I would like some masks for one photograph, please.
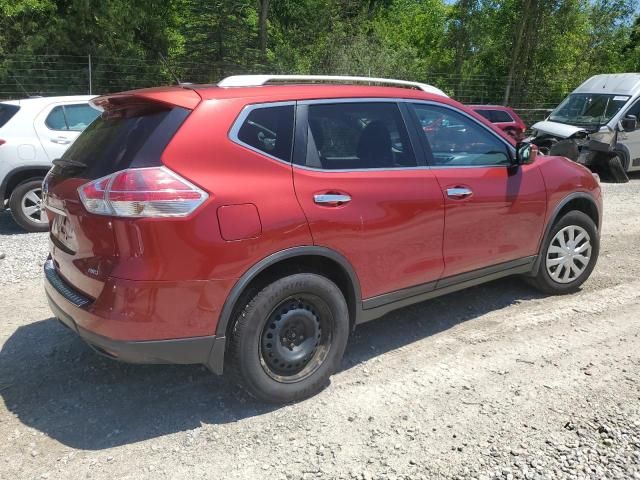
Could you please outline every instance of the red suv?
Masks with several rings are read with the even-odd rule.
[[[472,105],[470,108],[494,124],[499,128],[518,141],[523,140],[526,129],[525,124],[512,108],[504,106],[492,105]]]
[[[538,156],[530,144],[517,145],[482,117],[428,85],[386,81],[395,87],[362,85],[298,84],[307,78],[274,77],[230,78],[214,86],[180,86],[133,91],[100,97],[94,103],[104,112],[54,165],[42,187],[50,224],[50,255],[44,267],[46,292],[55,315],[100,354],[128,362],[202,364],[219,374],[225,369],[237,375],[254,396],[272,402],[294,401],[318,392],[339,367],[351,329],[394,309],[515,273],[549,294],[573,292],[588,278],[598,257],[601,215],[601,194],[598,182],[586,167],[560,157]],[[424,130],[423,123],[434,115],[443,118],[438,127]]]

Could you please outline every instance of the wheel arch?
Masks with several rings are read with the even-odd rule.
[[[579,211],[589,216],[594,222],[599,233],[601,226],[602,216],[595,199],[589,194],[585,192],[574,192],[561,200],[556,206],[547,223],[543,234],[541,237],[538,249],[538,257],[532,269],[532,274],[535,275],[538,270],[541,260],[544,256],[542,250],[551,230],[558,220],[567,213],[571,211]]]
[[[2,205],[8,199],[15,188],[21,183],[31,178],[35,178],[44,177],[52,166],[47,166],[43,165],[39,166],[24,166],[15,168],[8,172],[0,185],[0,201]]]
[[[346,258],[339,253],[326,247],[312,246],[304,246],[291,248],[274,253],[263,259],[246,271],[235,284],[227,298],[222,308],[215,334],[216,338],[207,365],[214,373],[221,374],[223,370],[225,352],[229,335],[239,308],[255,293],[277,279],[293,273],[317,273],[325,276],[336,283],[344,295],[349,309],[350,327],[353,328],[361,311],[361,293],[359,281],[353,268]]]

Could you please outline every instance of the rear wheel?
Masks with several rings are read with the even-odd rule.
[[[318,392],[327,384],[330,376],[338,368],[347,343],[349,328],[349,318],[347,304],[341,291],[334,283],[322,276],[314,274],[297,274],[274,281],[253,297],[240,314],[234,326],[230,341],[229,352],[230,368],[250,394],[261,400],[274,403],[284,403],[301,400]]]
[[[42,204],[42,178],[31,178],[21,183],[14,188],[10,197],[9,206],[12,216],[18,225],[28,232],[40,232],[47,231],[48,227],[47,217]]]
[[[594,268],[599,254],[599,239],[596,226],[592,219],[581,211],[572,211],[563,216],[551,229],[540,253],[541,257],[537,274],[531,279],[531,283],[543,292],[551,294],[561,294],[575,292],[587,280]]]

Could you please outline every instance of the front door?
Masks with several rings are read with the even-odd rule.
[[[340,102],[300,102],[298,109],[298,128],[294,170],[294,183],[297,196],[309,223],[314,243],[334,250],[345,256],[357,273],[364,299],[437,280],[443,271],[442,242],[444,221],[443,196],[433,172],[423,166],[423,158],[412,143],[398,104],[394,102],[353,100]],[[305,138],[302,150],[298,141]]]
[[[627,132],[620,132],[618,135],[618,142],[624,145],[627,151],[630,170],[640,170],[640,100],[637,100],[624,115],[634,115],[638,121],[638,127],[636,130]]]
[[[422,132],[433,170],[445,199],[445,227],[443,252],[445,265],[443,278],[507,262],[519,260],[536,254],[543,229],[546,210],[546,191],[541,172],[536,164],[521,166],[512,166],[512,147],[501,137],[491,129],[465,113],[452,108],[428,103],[412,104],[418,127]]]

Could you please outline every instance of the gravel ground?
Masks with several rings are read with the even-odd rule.
[[[45,234],[20,234],[5,213],[0,219],[0,289],[0,397],[0,479],[56,478],[135,479],[257,478],[288,479],[492,479],[640,479],[640,216],[636,213],[640,195],[640,176],[625,185],[604,184],[605,206],[601,258],[593,275],[579,294],[545,298],[515,279],[502,280],[398,311],[360,327],[352,338],[340,372],[332,377],[332,385],[318,396],[295,405],[276,407],[258,404],[224,380],[196,366],[126,366],[97,356],[51,318],[41,287],[40,269],[47,250]]]

